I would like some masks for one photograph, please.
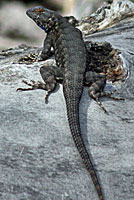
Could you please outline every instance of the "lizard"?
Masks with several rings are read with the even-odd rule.
[[[84,86],[88,86],[90,90],[88,90],[90,97],[94,99],[105,112],[107,112],[99,100],[99,97],[103,96],[107,96],[116,99],[110,95],[113,93],[108,93],[104,92],[104,88],[106,83],[106,78],[104,74],[99,73],[88,67],[88,55],[86,46],[83,39],[81,31],[74,26],[74,23],[69,22],[70,18],[62,16],[56,12],[45,8],[41,6],[36,6],[38,7],[31,8],[26,11],[26,13],[40,28],[44,30],[47,34],[44,44],[43,50],[40,57],[44,60],[48,59],[54,52],[56,63],[56,67],[48,66],[42,66],[40,69],[40,73],[44,82],[40,81],[36,82],[32,80],[32,83],[28,83],[27,81],[22,81],[26,84],[31,88],[18,88],[17,91],[25,91],[38,89],[42,89],[46,91],[45,103],[49,102],[48,101],[48,96],[55,90],[57,83],[63,83],[63,93],[65,98],[67,113],[68,120],[70,129],[74,142],[86,168],[90,175],[97,192],[99,200],[104,200],[104,196],[101,185],[98,178],[98,175],[95,169],[92,161],[91,156],[87,149],[85,145],[80,126],[79,115],[79,104],[83,91]]]

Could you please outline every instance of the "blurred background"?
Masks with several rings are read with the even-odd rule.
[[[25,13],[27,9],[36,6],[41,5],[47,8],[57,11],[63,15],[73,15],[78,19],[85,16],[89,15],[102,5],[104,1],[102,0],[35,0],[37,1],[29,0],[17,0],[19,1],[11,0],[0,0],[0,50],[8,48],[17,46],[20,44],[25,44],[35,46],[42,46],[45,36],[44,31],[41,30],[31,19],[27,17]]]

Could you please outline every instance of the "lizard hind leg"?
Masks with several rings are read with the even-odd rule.
[[[23,80],[23,84],[24,83],[29,86],[31,87],[27,88],[18,88],[17,91],[29,91],[33,90],[40,89],[47,91],[47,93],[45,97],[45,103],[49,102],[48,101],[48,98],[51,92],[52,93],[55,89],[57,84],[56,77],[58,77],[58,73],[59,71],[56,67],[52,66],[44,66],[40,68],[40,72],[43,79],[45,83],[44,83],[40,81],[35,82],[34,80],[31,80],[31,83],[26,82],[28,81]],[[61,78],[61,75],[60,76]]]
[[[103,87],[104,88],[99,87],[104,83],[102,82],[101,84],[101,80],[99,80],[97,81],[90,86],[88,90],[89,94],[89,96],[95,100],[98,105],[102,108],[104,112],[107,112],[103,105],[102,104],[99,100],[99,97],[105,96],[104,93],[103,89],[105,88]]]
[[[63,79],[62,73],[58,67],[54,66],[42,66],[40,69],[40,73],[42,77],[43,81],[44,80],[47,93],[45,97],[45,103],[49,102],[48,101],[48,98],[49,96],[55,89],[58,81],[56,80],[60,80]]]
[[[106,82],[106,78],[104,74],[100,74],[92,71],[87,71],[84,78],[84,84],[87,86],[89,86],[88,92],[90,97],[94,99],[99,106],[105,111],[103,112],[107,112],[105,108],[104,108],[102,104],[99,100],[99,97],[104,96],[104,92],[103,92]]]
[[[96,81],[95,78],[96,73],[94,72],[91,73],[94,74],[94,80],[95,80],[92,84],[90,84],[88,91],[91,98],[93,98],[97,103],[104,111],[105,112],[107,112],[103,105],[102,104],[99,100],[100,97],[104,97],[105,96],[114,100],[124,100],[123,98],[117,97],[112,96],[112,94],[114,94],[116,90],[115,90],[111,92],[105,92],[104,89],[106,82],[105,76],[101,74],[98,74],[96,78]],[[100,76],[99,78],[98,80],[98,76]]]

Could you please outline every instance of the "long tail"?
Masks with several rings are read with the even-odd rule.
[[[94,185],[98,194],[100,200],[104,200],[103,194],[101,188],[98,178],[91,160],[90,155],[89,155],[84,143],[82,136],[80,127],[79,114],[79,102],[81,97],[81,93],[76,94],[76,90],[71,88],[70,90],[66,84],[63,84],[63,90],[66,102],[67,111],[67,115],[71,132],[74,142],[86,168],[88,172],[89,172],[92,179]]]

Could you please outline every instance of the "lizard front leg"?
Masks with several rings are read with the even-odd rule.
[[[31,87],[29,88],[18,88],[17,91],[27,91],[39,89],[46,90],[47,92],[46,96],[45,97],[45,103],[49,102],[48,101],[48,97],[52,91],[53,92],[55,90],[57,83],[57,82],[61,82],[63,78],[62,71],[58,67],[54,66],[44,66],[40,68],[40,72],[43,79],[45,83],[44,83],[40,81],[35,82],[34,80],[31,80],[31,83],[26,82],[28,81],[23,80],[23,84],[24,83],[29,86]]]
[[[18,61],[19,64],[30,64],[34,62],[37,62],[49,59],[54,53],[54,50],[50,48],[52,47],[51,42],[52,44],[51,40],[51,37],[48,33],[46,37],[47,38],[45,38],[42,52],[40,52],[36,50],[35,52],[31,53],[28,54],[20,58]]]
[[[48,33],[46,37],[47,38],[45,38],[42,52],[40,56],[42,60],[46,60],[54,54],[54,50],[51,49],[52,45],[51,47],[51,37]]]
[[[55,89],[58,81],[59,82],[63,80],[63,74],[61,69],[57,67],[53,66],[43,66],[45,67],[41,67],[40,70],[41,75],[43,80],[44,80],[47,92],[45,99],[46,104],[47,103],[48,97],[52,91],[53,92]]]

